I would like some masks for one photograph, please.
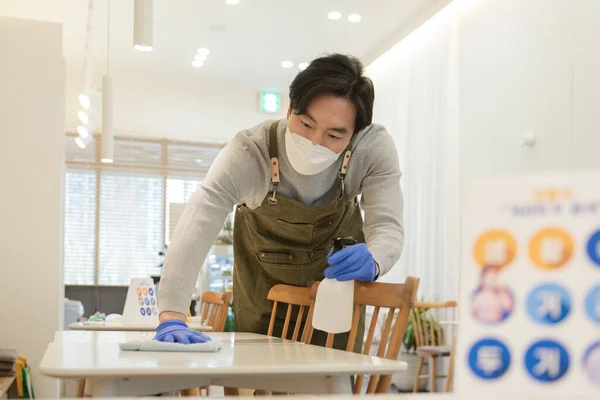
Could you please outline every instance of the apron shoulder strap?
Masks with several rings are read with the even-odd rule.
[[[278,148],[277,133],[279,122],[279,120],[277,120],[272,123],[269,130],[269,154],[270,158],[278,158]]]
[[[272,122],[269,132],[269,152],[271,169],[272,173],[271,178],[271,185],[273,189],[273,194],[269,201],[273,204],[277,203],[276,195],[277,187],[279,186],[280,182],[279,164],[278,157],[278,149],[277,132],[278,128],[279,120]]]

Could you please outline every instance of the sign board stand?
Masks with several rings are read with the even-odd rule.
[[[530,394],[540,398],[588,396],[592,393],[600,394],[600,173],[573,173],[568,175],[509,178],[478,183],[470,186],[465,197],[463,218],[460,315],[461,319],[456,362],[456,391],[461,394],[490,392],[504,394]]]
[[[131,278],[128,290],[123,315],[123,325],[131,324],[148,325],[158,326],[158,312],[155,285],[152,278]]]

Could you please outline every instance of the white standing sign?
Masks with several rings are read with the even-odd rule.
[[[456,366],[456,391],[461,394],[485,391],[510,394],[529,394],[539,396],[588,396],[594,392],[600,399],[600,173],[580,173],[555,176],[537,176],[497,180],[475,183],[469,187],[464,201],[461,278],[461,321]]]
[[[158,310],[156,296],[156,291],[154,283],[151,278],[131,278],[123,313],[123,324],[139,324],[158,325]]]

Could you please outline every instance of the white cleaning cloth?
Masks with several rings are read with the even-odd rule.
[[[119,346],[122,351],[135,351],[158,352],[218,352],[221,348],[221,344],[211,341],[203,343],[186,344],[161,342],[156,340],[146,340],[142,341],[135,341],[124,343],[120,343]]]

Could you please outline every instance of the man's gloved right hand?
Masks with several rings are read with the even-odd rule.
[[[170,343],[192,344],[195,343],[204,343],[211,340],[209,337],[199,332],[189,328],[183,321],[177,320],[169,320],[160,324],[157,328],[154,340]]]

